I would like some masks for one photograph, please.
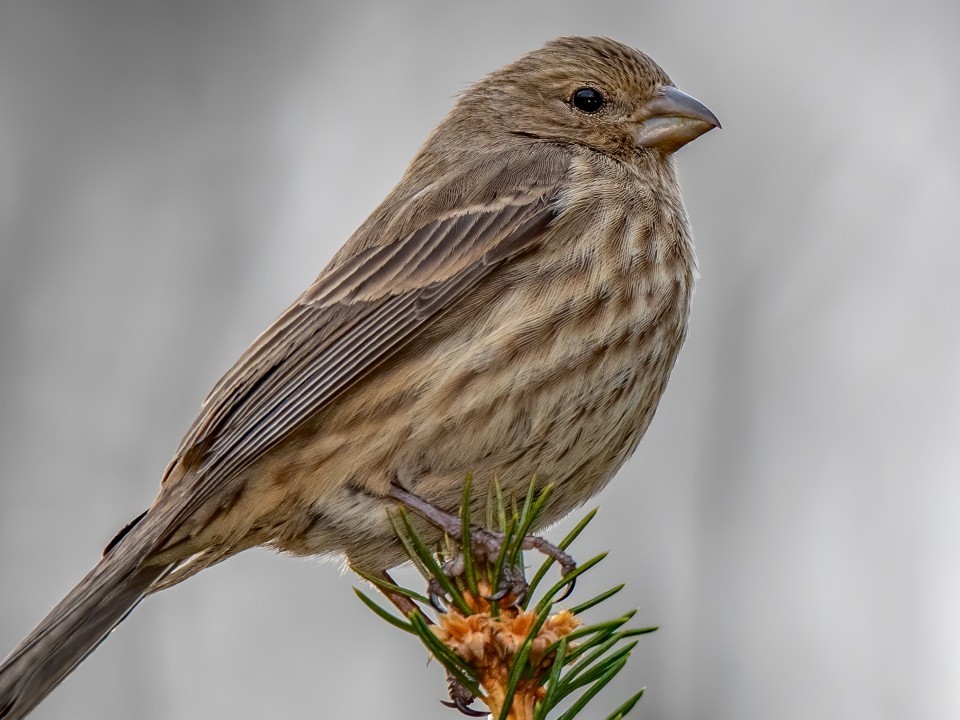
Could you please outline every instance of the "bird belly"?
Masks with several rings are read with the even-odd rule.
[[[622,252],[602,267],[605,257],[582,258],[567,248],[561,258],[533,258],[481,293],[476,303],[450,320],[445,331],[412,348],[401,360],[378,372],[318,421],[323,426],[309,431],[301,464],[310,517],[310,531],[288,532],[278,548],[303,555],[345,551],[354,563],[383,568],[403,559],[385,512],[390,502],[384,498],[391,482],[398,482],[440,508],[456,512],[467,475],[474,477],[474,517],[481,519],[488,487],[495,479],[507,495],[523,498],[532,480],[539,487],[556,486],[539,525],[554,522],[598,492],[634,450],[653,416],[685,334],[693,272],[686,263],[624,261]]]

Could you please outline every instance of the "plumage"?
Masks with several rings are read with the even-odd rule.
[[[145,514],[121,530],[98,565],[0,666],[0,718],[22,718],[144,597],[246,548],[262,545],[301,555],[345,555],[352,564],[377,572],[403,560],[387,518],[391,484],[398,483],[439,509],[455,509],[467,474],[476,478],[478,514],[486,485],[496,477],[508,493],[521,494],[533,477],[557,487],[541,521],[555,521],[599,491],[634,450],[653,416],[684,338],[696,268],[692,240],[670,153],[719,123],[706,108],[678,91],[650,57],[604,38],[561,38],[486,77],[467,91],[419,151],[401,181],[305,292],[260,336],[212,390],[162,478],[160,494]],[[578,107],[577,93],[586,87],[591,103]]]

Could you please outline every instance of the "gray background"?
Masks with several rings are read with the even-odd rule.
[[[679,156],[702,269],[689,338],[657,418],[634,459],[599,499],[602,514],[579,547],[581,558],[610,547],[614,554],[583,593],[623,578],[630,582],[617,607],[640,606],[639,621],[664,627],[639,645],[634,661],[599,707],[608,709],[638,685],[650,688],[637,716],[650,719],[960,718],[960,512],[958,406],[960,399],[960,134],[959,4],[952,0],[903,3],[820,0],[486,3],[173,2],[1,0],[0,26],[0,655],[13,646],[92,563],[115,530],[151,501],[161,472],[207,389],[251,340],[308,282],[399,177],[413,152],[465,84],[558,34],[607,34],[652,53],[681,87],[711,106],[726,126],[684,149]],[[388,629],[359,604],[336,567],[252,551],[146,602],[35,714],[38,718],[454,717],[439,706],[442,678],[411,639]]]

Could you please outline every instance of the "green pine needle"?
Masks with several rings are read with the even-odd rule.
[[[623,659],[581,695],[573,704],[568,711],[561,716],[558,720],[573,720],[586,706],[623,668],[626,664],[627,660]]]
[[[462,548],[472,548],[471,533],[472,529],[471,520],[470,504],[472,485],[472,475],[468,475],[463,490],[460,510],[462,534]],[[475,598],[479,595],[477,571],[472,552],[462,552],[464,563],[465,575],[468,589]]]
[[[601,594],[570,609],[570,612],[575,615],[579,615],[591,608],[596,606],[617,594],[625,587],[625,583],[622,583]]]
[[[546,720],[546,715],[549,709],[553,708],[557,702],[556,695],[560,682],[561,672],[565,664],[565,658],[568,644],[566,638],[562,638],[557,649],[553,665],[549,674],[546,678],[546,691],[544,697],[535,710],[535,720]]]
[[[642,689],[604,720],[622,720],[633,708],[637,704],[644,694],[645,690]]]
[[[429,603],[429,598],[422,594],[407,588],[397,585],[377,576],[371,574],[357,567],[351,566],[351,569],[358,575],[381,590],[403,596],[421,603]]]
[[[367,607],[387,622],[395,627],[410,633],[416,634],[410,623],[405,622],[383,608],[370,598],[358,588],[354,588],[354,592]]]

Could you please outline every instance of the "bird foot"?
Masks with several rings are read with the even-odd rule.
[[[437,527],[455,540],[462,541],[463,533],[461,520],[458,516],[435,507],[417,495],[408,491],[397,484],[393,484],[388,494],[391,498]],[[510,598],[510,605],[519,605],[527,595],[528,587],[522,567],[504,566],[498,587],[486,600],[499,601]],[[503,533],[473,526],[470,533],[472,555],[478,562],[495,563],[507,539]],[[531,535],[524,538],[521,545],[523,550],[536,550],[556,561],[560,566],[562,576],[567,576],[576,569],[576,563],[570,555],[555,545],[538,536]],[[436,578],[431,578],[428,585],[428,595],[433,606],[440,612],[446,612],[447,604],[442,586]],[[465,573],[465,564],[462,556],[458,556],[445,563],[441,570],[447,577],[460,578]],[[572,579],[558,602],[572,594],[576,582]]]

